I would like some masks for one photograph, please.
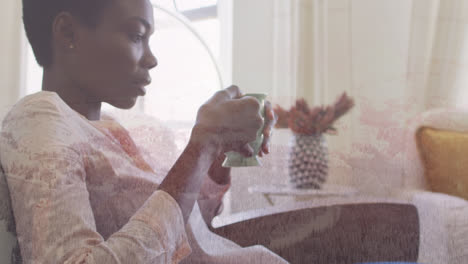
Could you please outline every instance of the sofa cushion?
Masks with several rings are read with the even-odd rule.
[[[437,129],[426,127],[422,127],[417,131],[416,138],[418,147],[423,163],[426,179],[431,190],[435,192],[439,192],[460,197],[468,200],[468,133]]]

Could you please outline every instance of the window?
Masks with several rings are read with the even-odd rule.
[[[213,63],[207,50],[197,37],[182,22],[160,10],[155,9],[155,15],[156,32],[150,42],[154,53],[158,59],[159,66],[152,71],[153,83],[148,87],[146,96],[142,98],[144,111],[163,120],[182,123],[194,122],[199,106],[209,98],[215,91],[219,90],[221,86],[216,67]],[[219,54],[219,22],[213,9],[216,10],[216,1],[209,0],[201,1],[187,0],[183,1],[177,0],[175,6],[181,13],[192,19],[189,23],[201,36],[216,59]],[[209,7],[209,3],[214,4]]]
[[[221,87],[218,71],[212,59],[218,60],[219,52],[219,22],[217,16],[217,0],[157,0],[154,8],[155,24],[156,29],[150,43],[152,49],[158,60],[158,67],[151,72],[153,82],[147,89],[147,96],[139,98],[136,109],[154,116],[175,126],[191,127],[191,123],[195,120],[197,109],[204,102],[216,91]],[[28,48],[28,63],[26,77],[26,93],[30,94],[39,91],[42,78],[42,69],[37,65],[31,48]],[[104,110],[112,110],[111,106],[104,104]],[[197,33],[192,32],[184,23],[190,25]],[[202,38],[203,42],[197,38],[197,34]],[[174,12],[179,16],[173,16]]]

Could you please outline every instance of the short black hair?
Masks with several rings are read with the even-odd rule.
[[[62,12],[68,12],[74,16],[82,23],[87,26],[95,28],[99,20],[100,16],[107,5],[112,0],[22,0],[23,4],[23,21],[27,37],[32,47],[34,54],[39,65],[45,68],[51,66],[53,60],[52,41],[52,25],[57,15]]]

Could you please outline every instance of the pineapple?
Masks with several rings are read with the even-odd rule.
[[[326,180],[328,173],[328,151],[325,138],[323,134],[319,133],[318,134],[310,135],[295,134],[291,139],[291,146],[289,156],[288,167],[290,178],[290,184],[295,188],[321,189]]]

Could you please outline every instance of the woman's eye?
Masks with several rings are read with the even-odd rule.
[[[140,34],[135,34],[131,35],[131,40],[136,43],[139,43],[144,40],[144,36]]]

